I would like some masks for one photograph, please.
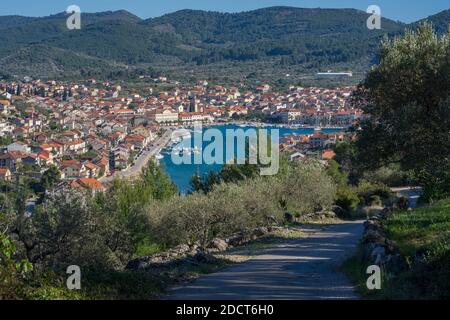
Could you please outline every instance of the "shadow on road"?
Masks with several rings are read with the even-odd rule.
[[[166,299],[201,300],[261,300],[274,299],[285,300],[292,299],[296,300],[305,299],[358,299],[354,288],[346,277],[337,271],[342,262],[353,254],[362,235],[362,221],[358,221],[328,226],[324,231],[320,225],[310,226],[304,230],[308,235],[304,238],[297,239],[262,250],[256,258],[230,267],[220,272],[204,276],[186,286],[173,289]]]

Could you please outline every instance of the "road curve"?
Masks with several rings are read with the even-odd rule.
[[[362,236],[363,228],[363,221],[358,221],[326,226],[310,226],[303,228],[306,236],[302,238],[264,250],[256,258],[243,263],[234,265],[219,272],[201,277],[187,286],[172,289],[165,299],[174,300],[281,300],[358,299],[358,296],[349,280],[341,273],[337,271],[342,262],[353,254]]]

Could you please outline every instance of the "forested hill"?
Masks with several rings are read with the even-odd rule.
[[[235,72],[245,76],[253,70],[280,71],[290,70],[296,73],[310,73],[327,69],[364,70],[375,61],[378,44],[386,33],[391,36],[403,32],[406,25],[386,19],[382,20],[382,30],[367,30],[366,21],[369,15],[364,12],[352,9],[306,9],[287,7],[273,7],[240,13],[224,13],[184,10],[153,19],[143,20],[126,11],[82,14],[82,30],[67,30],[66,25],[67,14],[63,13],[41,18],[13,16],[0,17],[0,75],[27,75],[45,77],[63,77],[99,75],[108,76],[120,74],[146,73],[151,68],[176,71],[181,74],[187,70],[193,74],[198,70],[207,70],[214,75],[227,68],[229,74]],[[449,21],[448,13],[437,17],[441,25]]]
[[[424,21],[428,21],[432,23],[438,34],[442,34],[448,31],[449,30],[450,16],[450,9],[441,12],[435,15],[429,17],[413,24],[415,26],[419,23]]]

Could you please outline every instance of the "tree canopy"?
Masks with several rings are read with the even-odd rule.
[[[415,31],[408,31],[404,36],[383,41],[380,52],[380,64],[370,71],[364,83],[360,86],[357,96],[362,101],[363,111],[371,117],[363,123],[358,143],[360,163],[369,168],[374,168],[393,163],[400,163],[403,169],[414,172],[415,177],[426,189],[427,197],[438,198],[450,193],[450,32],[442,36],[437,35],[430,24],[424,23]]]

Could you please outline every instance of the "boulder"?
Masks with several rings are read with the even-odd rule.
[[[371,259],[371,255],[376,246],[376,244],[372,243],[368,243],[363,246],[362,259],[362,261],[365,262]]]
[[[234,247],[239,246],[245,243],[246,241],[244,236],[242,235],[236,235],[231,237],[225,242],[229,243],[227,244]]]
[[[340,218],[348,218],[349,214],[349,212],[348,212],[339,206],[333,206],[332,209],[336,216]]]
[[[187,254],[191,249],[188,245],[179,245],[171,250],[171,252],[175,254],[180,256],[183,255]]]
[[[365,232],[363,240],[366,243],[371,243],[384,244],[386,240],[386,238],[379,232],[375,230],[367,230],[369,231]]]
[[[386,251],[384,247],[382,246],[377,246],[372,250],[371,255],[371,260],[374,264],[379,265],[385,264],[384,263],[386,259]]]
[[[226,241],[222,239],[217,238],[212,240],[211,240],[207,247],[208,249],[212,249],[213,251],[222,252],[227,250],[228,249],[228,245]]]
[[[315,214],[318,218],[324,220],[322,219],[331,218],[336,218],[336,213],[332,211],[323,210],[325,211],[321,211]]]
[[[379,225],[378,221],[374,220],[368,220],[364,223],[364,227],[366,231],[373,230],[373,231],[377,231],[379,229]]]
[[[282,227],[276,226],[272,226],[268,228],[268,232],[270,233],[279,232],[277,231],[282,231],[283,229]]]

